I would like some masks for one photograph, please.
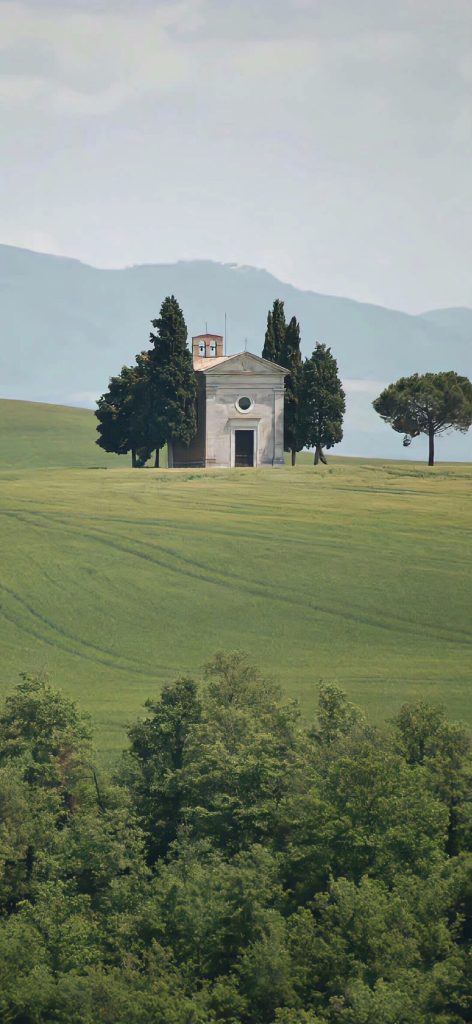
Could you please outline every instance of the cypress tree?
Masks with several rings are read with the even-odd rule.
[[[306,360],[303,366],[302,381],[300,396],[300,430],[304,440],[304,444],[315,448],[314,464],[327,462],[322,448],[330,448],[341,441],[343,436],[342,423],[345,410],[345,396],[338,373],[337,362],[326,345],[318,343],[311,357]]]
[[[123,367],[119,375],[111,378],[108,391],[100,397],[96,414],[99,421],[97,442],[104,450],[121,454],[131,450],[133,467],[144,465],[154,448],[156,452],[156,466],[159,465],[159,451],[167,443],[171,450],[174,439],[188,444],[194,435],[196,428],[196,383],[191,354],[187,347],[187,330],[182,311],[174,296],[169,296],[162,303],[159,317],[151,322],[156,332],[149,335],[154,348],[137,354],[135,367]]]
[[[268,313],[266,334],[262,357],[271,361],[284,365],[282,362],[285,345],[286,323],[283,301],[276,299],[273,304],[273,309]]]
[[[146,396],[147,390],[145,368],[142,361],[134,367],[124,366],[119,374],[110,379],[108,391],[103,394],[98,401],[98,407],[95,414],[99,422],[97,429],[99,436],[96,443],[106,451],[121,455],[131,451],[133,467],[144,465],[150,455],[152,449],[149,443],[148,419],[146,415]]]
[[[275,361],[282,365],[286,365],[283,361],[285,352],[285,346],[286,332],[287,328],[284,307],[284,301],[275,299],[273,307],[273,327],[275,343]]]
[[[302,373],[302,361],[300,349],[300,327],[296,317],[292,317],[285,331],[284,349],[282,356],[282,365],[287,367],[289,373],[285,379],[284,414],[284,449],[291,452],[292,467],[296,462],[296,454],[304,445],[304,440],[300,428],[300,392]]]
[[[150,436],[152,447],[156,449],[156,466],[160,448],[167,442],[171,453],[173,441],[177,440],[185,444],[189,444],[196,432],[196,378],[193,369],[192,356],[187,346],[187,329],[183,313],[174,295],[167,297],[162,304],[159,317],[151,322],[155,332],[149,336],[154,347],[149,351],[147,369],[150,398]]]
[[[261,357],[270,361],[275,361],[275,339],[273,325],[273,316],[272,311],[269,311],[267,317],[267,326],[265,336],[264,345]]]

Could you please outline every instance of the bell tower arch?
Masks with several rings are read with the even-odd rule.
[[[212,334],[208,333],[192,337],[192,353],[194,358],[209,358],[222,357],[224,354],[224,341],[222,335]]]

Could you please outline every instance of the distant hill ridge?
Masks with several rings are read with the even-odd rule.
[[[370,404],[382,384],[415,371],[453,369],[472,377],[472,310],[466,308],[434,310],[415,316],[350,299],[301,290],[280,281],[265,270],[202,260],[105,270],[92,267],[77,260],[0,245],[0,397],[90,406],[107,385],[108,377],[147,346],[151,319],[157,315],[163,296],[174,292],[182,306],[190,333],[198,333],[206,326],[222,333],[227,312],[227,352],[236,352],[246,345],[251,350],[261,353],[268,309],[277,296],[285,301],[287,314],[297,316],[301,324],[304,353],[308,355],[317,339],[328,343],[336,355],[349,398],[344,443],[336,450],[345,454],[404,457],[401,440],[379,421]],[[439,458],[471,458],[472,439],[454,434],[441,442]],[[422,457],[421,441],[416,441],[409,451],[412,458]]]

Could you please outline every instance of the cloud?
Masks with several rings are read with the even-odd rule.
[[[328,135],[330,145],[339,145],[336,134],[354,149],[367,124],[375,123],[375,133],[380,143],[389,131],[417,133],[419,145],[425,131],[422,78],[431,90],[431,67],[442,64],[436,119],[453,131],[450,97],[466,79],[470,62],[462,33],[457,33],[452,54],[439,49],[438,32],[445,18],[426,19],[426,0],[415,0],[415,12],[406,0],[400,0],[394,15],[376,0],[363,0],[353,19],[350,0],[302,3],[297,0],[261,0],[257,5],[237,0],[175,0],[126,3],[117,0],[29,3],[13,0],[0,2],[0,76],[5,75],[0,95],[4,104],[36,101],[44,109],[73,116],[108,115],[132,101],[194,90],[195,99],[208,90],[210,103],[220,95],[222,103],[251,103],[251,115],[274,119],[276,105],[296,104],[295,121],[305,114],[315,116],[318,135]],[[468,16],[460,0],[449,0],[451,23]],[[415,32],[415,21],[425,19],[422,34]],[[435,14],[441,0],[427,0]],[[461,139],[464,128],[456,129]]]
[[[47,93],[47,86],[43,78],[39,76],[32,76],[16,74],[0,74],[0,102],[4,102],[9,103],[26,102],[39,95]]]
[[[342,383],[345,390],[348,394],[368,394],[377,395],[385,388],[386,384],[384,381],[365,379],[344,379]]]
[[[30,100],[35,97],[57,111],[90,115],[111,112],[130,99],[149,94],[165,93],[187,81],[192,75],[195,61],[189,42],[200,23],[201,0],[176,0],[175,3],[139,8],[128,6],[127,10],[90,10],[62,7],[53,9],[47,3],[40,12],[19,2],[0,4],[0,38],[3,44],[0,59],[0,95],[5,100]]]
[[[251,40],[237,50],[231,62],[232,69],[238,73],[248,73],[257,77],[269,75],[286,76],[298,73],[307,67],[312,67],[316,58],[321,52],[321,44],[315,39],[308,39],[301,37],[296,38]]]
[[[430,306],[470,304],[470,147],[472,142],[470,32],[472,16],[471,0],[339,0],[121,0],[0,0],[0,156],[4,202],[1,219],[4,234],[54,233],[57,250],[103,266],[197,257],[262,265],[299,286],[414,310]]]

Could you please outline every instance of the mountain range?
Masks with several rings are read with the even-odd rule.
[[[371,402],[385,384],[409,373],[452,369],[472,377],[472,310],[467,308],[440,309],[413,315],[349,299],[300,290],[282,282],[264,270],[233,264],[221,264],[205,260],[136,266],[120,269],[99,269],[71,259],[0,245],[0,397],[92,407],[98,395],[106,389],[109,376],[134,359],[135,353],[148,346],[150,320],[157,316],[164,296],[174,293],[183,308],[190,335],[208,330],[223,334],[226,314],[226,349],[229,354],[246,348],[258,354],[262,351],[267,312],[276,297],[284,300],[287,317],[296,315],[301,325],[303,354],[310,354],[316,341],[328,343],[336,357],[347,394],[345,441],[335,449],[339,454],[423,459],[426,440],[419,438],[405,451],[400,438],[372,411]],[[472,432],[465,436],[453,432],[438,443],[438,459],[472,459]]]

